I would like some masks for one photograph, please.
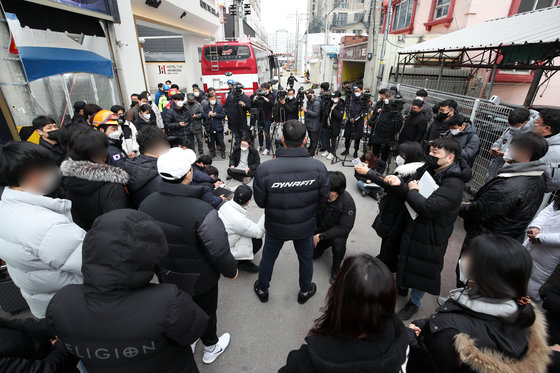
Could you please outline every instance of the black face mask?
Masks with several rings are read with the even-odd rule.
[[[439,163],[438,165],[439,158],[432,155],[428,155],[427,158],[427,162],[428,166],[432,169],[435,169],[440,167]]]
[[[442,112],[438,113],[438,114],[435,119],[439,121],[442,121],[446,119],[449,115],[449,113],[440,113]]]
[[[420,113],[413,110],[411,110],[410,113],[411,116],[415,116],[419,114]]]
[[[131,108],[138,104],[138,101],[132,101],[131,106]]]
[[[60,137],[60,131],[58,130],[54,130],[47,132],[48,138],[54,141],[58,142]]]
[[[123,125],[125,122],[125,117],[126,116],[122,115],[118,117],[118,121],[120,125]]]
[[[306,96],[308,101],[311,101],[313,97],[314,96],[308,95]]]

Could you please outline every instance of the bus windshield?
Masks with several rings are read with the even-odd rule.
[[[211,60],[211,53],[217,52],[217,61],[243,60],[248,59],[251,55],[249,47],[244,45],[218,45],[216,46],[206,46],[204,50],[204,56],[206,60]]]

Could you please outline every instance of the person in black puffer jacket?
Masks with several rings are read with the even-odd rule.
[[[410,111],[407,117],[399,136],[399,144],[410,141],[420,143],[424,137],[426,132],[427,124],[427,120],[424,112],[422,109],[424,102],[421,100],[415,99],[412,103]]]
[[[182,373],[198,372],[190,346],[206,329],[208,317],[193,301],[190,295],[180,290],[174,284],[150,284],[161,259],[168,251],[164,233],[157,223],[146,214],[131,209],[123,209],[105,214],[97,219],[85,238],[83,246],[83,263],[84,285],[69,285],[58,291],[51,301],[47,309],[46,319],[68,351],[80,359],[89,373],[117,372],[122,373],[151,373],[155,372]]]
[[[112,210],[129,207],[129,199],[124,186],[128,183],[129,177],[128,173],[120,168],[104,164],[106,158],[108,142],[107,138],[104,134],[97,131],[87,131],[79,133],[71,139],[69,146],[69,159],[63,162],[60,167],[63,177],[62,181],[66,192],[66,198],[72,201],[72,215],[74,222],[86,231],[90,229],[93,222],[97,217]]]
[[[124,164],[123,168],[130,175],[127,187],[134,207],[137,208],[146,197],[152,193],[156,192],[158,187],[161,182],[161,179],[157,170],[157,160],[159,156],[169,151],[170,146],[165,133],[155,126],[148,126],[139,131],[136,139],[139,145],[140,155],[132,159]]]
[[[260,164],[260,155],[251,142],[249,137],[242,138],[239,146],[235,147],[230,157],[229,166],[228,171],[227,169],[228,178],[233,178],[239,181],[243,181],[244,180],[248,182],[254,175],[257,168]],[[246,164],[241,164],[242,151],[246,156]]]
[[[467,163],[460,157],[461,147],[457,141],[449,138],[433,140],[426,165],[419,168],[406,185],[401,178],[394,175],[385,176],[384,181],[392,187],[398,187],[398,192],[405,196],[406,201],[418,215],[414,220],[409,213],[404,215],[404,227],[401,240],[399,258],[397,268],[397,282],[400,287],[412,288],[410,299],[396,316],[404,320],[408,320],[418,311],[425,292],[436,295],[440,292],[440,276],[449,239],[453,231],[454,225],[462,199],[465,183],[471,179],[471,170]],[[439,187],[427,198],[423,197],[419,192],[417,180],[420,180],[424,173],[428,173]]]
[[[344,156],[349,154],[350,145],[352,140],[354,141],[354,150],[353,157],[357,158],[361,139],[363,135],[364,119],[367,111],[362,102],[362,86],[356,86],[353,88],[354,94],[350,102],[345,104],[349,105],[349,110],[347,110],[347,121],[344,134],[345,140],[345,150],[340,154]]]
[[[162,260],[161,281],[168,283],[174,283],[180,288],[192,294],[195,302],[206,312],[210,319],[206,330],[201,337],[205,350],[203,362],[211,363],[224,351],[229,343],[230,336],[226,333],[218,339],[216,327],[217,320],[218,282],[221,274],[229,278],[237,278],[237,264],[230,251],[227,233],[217,211],[201,199],[209,188],[205,186],[190,185],[193,175],[192,165],[196,160],[196,154],[190,149],[173,148],[168,152],[160,156],[157,163],[159,173],[163,180],[157,192],[150,195],[140,205],[139,210],[145,212],[154,218],[164,230],[169,247],[169,253]]]
[[[169,136],[174,136],[185,140],[188,148],[193,149],[194,145],[194,133],[191,124],[191,118],[189,114],[189,110],[184,106],[184,96],[180,92],[171,97],[172,101],[169,108],[163,118],[166,131]]]
[[[56,373],[79,373],[77,367],[78,359],[68,352],[63,344],[59,339],[55,343],[50,342],[56,340],[56,336],[50,329],[46,319],[35,320],[30,318],[22,319],[13,319],[11,320],[0,318],[0,372]]]
[[[519,242],[502,235],[481,235],[473,240],[461,264],[461,276],[470,285],[451,291],[449,299],[428,318],[414,321],[409,327],[415,332],[415,336],[411,334],[411,346],[406,372],[411,373],[440,372],[480,373],[497,372],[524,373],[546,373],[551,352],[547,344],[547,328],[546,321],[539,308],[534,306],[527,294],[528,283],[532,267],[530,254]]]
[[[376,257],[384,262],[394,274],[397,270],[397,261],[400,250],[401,240],[405,222],[405,214],[408,213],[404,203],[406,199],[406,195],[401,193],[399,188],[392,187],[386,183],[380,173],[370,169],[365,176],[370,180],[385,189],[386,194],[381,200],[379,204],[379,212],[374,221],[372,227],[382,239],[380,254]],[[425,159],[421,145],[414,142],[403,143],[399,147],[399,154],[396,158],[397,167],[392,174],[401,178],[404,183],[408,183],[419,169],[425,165]]]
[[[319,205],[317,209],[317,226],[314,237],[314,259],[320,257],[327,248],[332,247],[333,260],[332,264],[330,282],[332,284],[338,271],[344,257],[346,250],[346,243],[349,235],[354,225],[356,211],[356,207],[353,199],[350,194],[346,191],[346,179],[343,173],[339,171],[329,171],[330,187],[331,191],[327,202]]]
[[[284,123],[282,140],[285,147],[279,148],[277,152],[277,158],[262,163],[257,169],[254,181],[254,199],[258,206],[265,209],[265,221],[266,235],[262,258],[259,271],[259,278],[255,284],[254,289],[262,302],[266,302],[268,298],[268,289],[275,261],[285,241],[293,240],[300,262],[300,293],[299,302],[304,303],[315,293],[316,287],[312,282],[313,266],[312,258],[313,252],[313,234],[316,223],[316,210],[318,205],[328,199],[330,188],[327,169],[321,161],[309,159],[305,146],[306,127],[300,122],[293,119]]]
[[[469,244],[470,240],[477,235],[483,233],[497,233],[506,235],[522,242],[527,226],[535,215],[542,201],[545,190],[544,172],[546,168],[544,163],[539,160],[545,155],[548,149],[548,145],[545,139],[533,133],[522,133],[513,136],[508,153],[504,154],[504,158],[510,158],[508,162],[498,171],[498,175],[483,186],[475,195],[471,201],[462,205],[458,215],[463,218],[467,234],[464,247]]]
[[[399,373],[406,360],[410,333],[394,315],[396,300],[396,288],[393,276],[383,263],[367,254],[362,254],[345,259],[338,276],[328,292],[323,313],[309,333],[305,344],[298,350],[294,350],[289,353],[286,365],[280,369],[278,373],[323,373],[327,372],[346,373],[369,373],[374,372]]]

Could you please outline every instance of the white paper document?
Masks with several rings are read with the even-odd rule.
[[[439,187],[431,175],[426,170],[418,182],[419,192],[425,199],[429,198]],[[417,218],[418,214],[409,204],[408,202],[405,202],[405,205],[412,219],[414,220]]]

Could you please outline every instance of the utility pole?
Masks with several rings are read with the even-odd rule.
[[[295,70],[296,74],[299,72],[298,67],[299,47],[299,16],[298,9],[296,9],[296,31],[295,42],[296,40],[295,47]]]
[[[369,28],[368,35],[368,43],[367,52],[372,54],[372,58],[367,61],[364,76],[364,86],[374,90],[376,86],[375,84],[374,77],[377,55],[377,50],[379,35],[378,29],[381,22],[381,11],[377,7],[378,0],[370,0]]]
[[[237,4],[238,24],[238,32],[237,36],[238,38],[238,42],[243,37],[244,33],[243,21],[243,17],[242,17],[244,9],[243,8],[243,0],[237,0]]]
[[[387,11],[385,17],[385,21],[384,32],[379,65],[380,63],[377,79],[378,82],[376,91],[382,87],[384,72],[384,60],[386,48],[386,45],[388,37],[388,30],[390,25],[390,21],[392,14],[392,0],[388,0],[388,4]]]

